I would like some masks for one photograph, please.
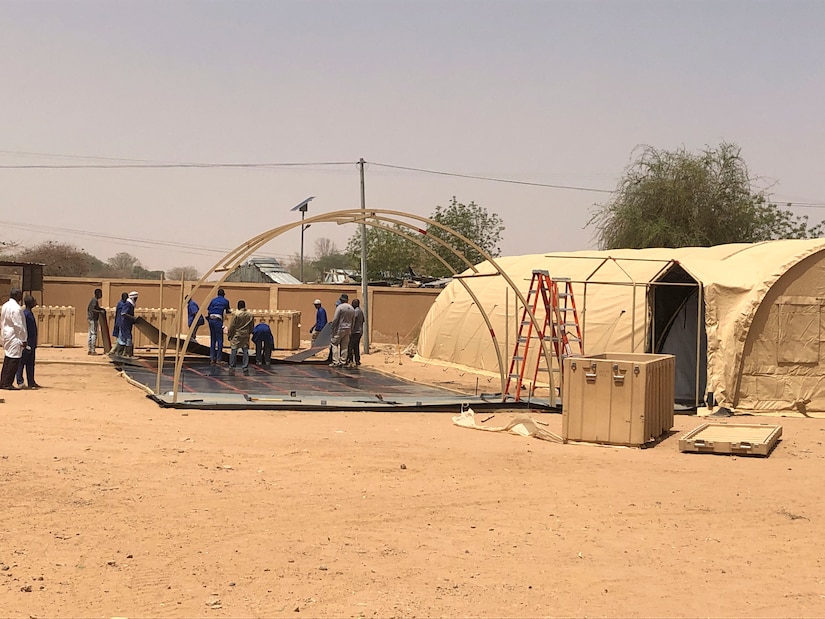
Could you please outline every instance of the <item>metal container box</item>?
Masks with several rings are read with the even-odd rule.
[[[674,415],[675,356],[659,354],[605,353],[597,355],[564,358],[563,411],[563,439],[568,440],[632,446],[640,446],[657,439],[672,428]]]

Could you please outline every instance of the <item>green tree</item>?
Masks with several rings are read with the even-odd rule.
[[[199,279],[200,275],[198,270],[193,266],[178,266],[167,270],[166,275],[167,279],[180,281],[182,279],[186,281],[194,281]]]
[[[408,277],[410,268],[417,269],[421,268],[421,250],[416,244],[389,230],[367,226],[367,274],[368,280],[388,279],[393,280]],[[346,251],[351,259],[351,263],[360,267],[361,247],[361,234],[359,229],[349,240]],[[395,224],[391,228],[410,235],[410,230],[402,226]]]
[[[637,148],[635,160],[626,168],[615,192],[609,202],[600,206],[586,225],[595,227],[599,246],[603,249],[628,248],[702,246],[739,242],[754,242],[784,238],[813,238],[821,235],[822,223],[809,228],[806,216],[797,216],[771,203],[765,192],[753,188],[750,174],[738,146],[723,142],[716,149],[707,148],[697,154],[687,152],[684,148],[674,151],[659,150],[648,146]]]
[[[384,229],[367,227],[367,261],[369,278],[404,278],[409,276],[409,270],[413,269],[417,274],[438,277],[450,275],[451,271],[439,260],[416,244],[394,233]],[[437,206],[430,219],[449,227],[472,241],[493,257],[500,255],[499,245],[504,227],[501,217],[472,202],[465,205],[453,197],[447,207]],[[472,265],[482,262],[485,258],[474,248],[437,226],[428,226],[426,233],[419,238],[458,273],[468,268],[466,262],[432,238],[442,239],[447,245],[461,253]],[[353,258],[354,264],[360,264],[361,235],[359,229],[349,240],[347,251]],[[396,225],[392,227],[409,235],[418,234],[405,227]]]
[[[130,277],[137,279],[143,279],[160,280],[164,275],[164,270],[150,270],[146,269],[138,263],[134,268],[134,269]]]
[[[19,251],[15,256],[15,260],[25,262],[35,262],[44,264],[44,275],[55,276],[81,277],[86,276],[103,276],[107,269],[106,265],[99,259],[70,244],[47,241],[36,246]]]
[[[323,281],[325,272],[331,269],[353,269],[353,263],[349,255],[338,250],[336,244],[328,238],[322,237],[314,241],[315,253],[313,257],[304,256],[304,279],[308,282],[318,282]],[[288,272],[297,278],[301,278],[300,255],[296,252],[284,265]]]
[[[113,277],[129,278],[134,276],[134,272],[137,267],[141,266],[139,259],[128,252],[118,252],[116,255],[108,259],[107,263],[111,270],[109,274]]]
[[[436,206],[435,212],[429,218],[454,230],[479,246],[489,255],[496,257],[500,255],[499,245],[504,227],[502,220],[499,216],[472,202],[466,205],[458,202],[454,195],[447,207]],[[466,262],[443,246],[428,239],[439,238],[459,252],[472,264],[477,264],[485,259],[478,251],[451,234],[435,226],[429,226],[427,232],[428,244],[441,258],[452,266],[459,273],[467,268]],[[447,276],[451,272],[440,262],[428,254],[427,259],[427,274],[434,276]]]

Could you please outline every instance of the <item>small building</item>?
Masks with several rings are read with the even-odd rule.
[[[225,281],[230,282],[263,283],[292,284],[301,284],[300,280],[291,275],[276,259],[268,257],[253,257],[241,265],[227,277]]]
[[[323,283],[328,284],[351,284],[360,282],[360,274],[358,271],[340,268],[334,268],[325,271],[324,276]]]

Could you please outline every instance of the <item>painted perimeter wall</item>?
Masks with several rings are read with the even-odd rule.
[[[368,297],[368,325],[371,343],[409,344],[417,339],[423,320],[441,290],[415,288],[370,287]],[[331,285],[285,285],[226,282],[222,286],[233,308],[239,299],[243,299],[249,309],[280,310],[296,310],[302,313],[301,337],[307,339],[315,317],[313,302],[316,298],[321,299],[331,321],[337,298],[345,291],[351,300],[361,297],[361,286]],[[161,300],[161,286],[158,280],[67,278],[46,276],[42,293],[32,293],[41,305],[60,306],[74,306],[76,314],[76,332],[87,331],[86,310],[95,288],[102,288],[101,307],[114,307],[123,292],[137,291],[139,295],[138,307],[158,308]],[[165,281],[163,287],[163,308],[178,308],[182,296],[180,282]],[[211,299],[213,283],[207,283],[195,292],[194,299],[202,306]],[[186,282],[184,286],[184,293],[190,292],[195,282]],[[9,296],[6,288],[4,297]]]

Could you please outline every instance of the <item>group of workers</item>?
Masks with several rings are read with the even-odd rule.
[[[38,334],[33,309],[37,304],[33,296],[28,295],[24,298],[20,288],[11,288],[9,300],[0,308],[0,331],[4,352],[4,358],[0,375],[0,389],[9,390],[28,388],[33,389],[41,388],[35,380],[35,360]],[[24,385],[24,369],[28,386]]]
[[[255,344],[257,364],[270,366],[274,346],[274,337],[265,317],[256,323],[244,300],[237,301],[237,309],[233,311],[222,287],[207,307],[204,318],[197,303],[192,298],[188,298],[188,324],[192,331],[192,339],[196,339],[198,327],[208,323],[210,335],[210,364],[215,365],[222,360],[225,333],[230,343],[229,374],[234,375],[240,351],[243,375],[249,375],[249,340]],[[23,298],[21,289],[13,288],[0,314],[4,359],[0,376],[0,389],[24,388],[24,371],[30,389],[40,388],[34,377],[35,352],[37,347],[37,324],[32,310],[38,304],[30,294]],[[332,334],[328,362],[331,367],[355,367],[361,365],[360,344],[365,325],[365,318],[358,299],[349,302],[348,294],[342,293],[337,301],[331,325]],[[138,291],[123,292],[114,312],[113,345],[109,353],[120,356],[134,356],[133,330]],[[96,355],[100,317],[107,311],[99,305],[103,290],[96,288],[87,308],[88,332],[87,355]],[[315,322],[310,331],[313,344],[328,322],[327,313],[320,299],[315,299]],[[230,318],[228,326],[223,325]]]
[[[336,307],[331,325],[331,350],[328,360],[330,367],[355,367],[361,365],[360,344],[365,326],[365,316],[360,306],[360,299],[354,299],[350,304],[348,293],[342,293],[336,303]],[[320,299],[315,299],[314,304],[316,308],[316,321],[310,331],[314,343],[319,333],[328,324],[327,313]]]
[[[210,335],[210,364],[215,365],[222,360],[225,332],[230,344],[229,369],[230,375],[234,375],[239,351],[241,352],[242,370],[244,375],[249,375],[249,344],[250,340],[255,344],[257,365],[271,366],[271,358],[274,347],[274,337],[265,317],[256,324],[254,317],[247,308],[244,300],[238,300],[236,310],[232,311],[230,301],[226,299],[224,289],[220,287],[216,297],[211,300],[205,312],[206,318],[199,316],[200,308],[191,297],[188,302],[188,322],[190,329],[198,317],[193,329],[192,338],[196,338],[198,327],[208,323]],[[230,318],[228,326],[224,325],[226,318]]]

